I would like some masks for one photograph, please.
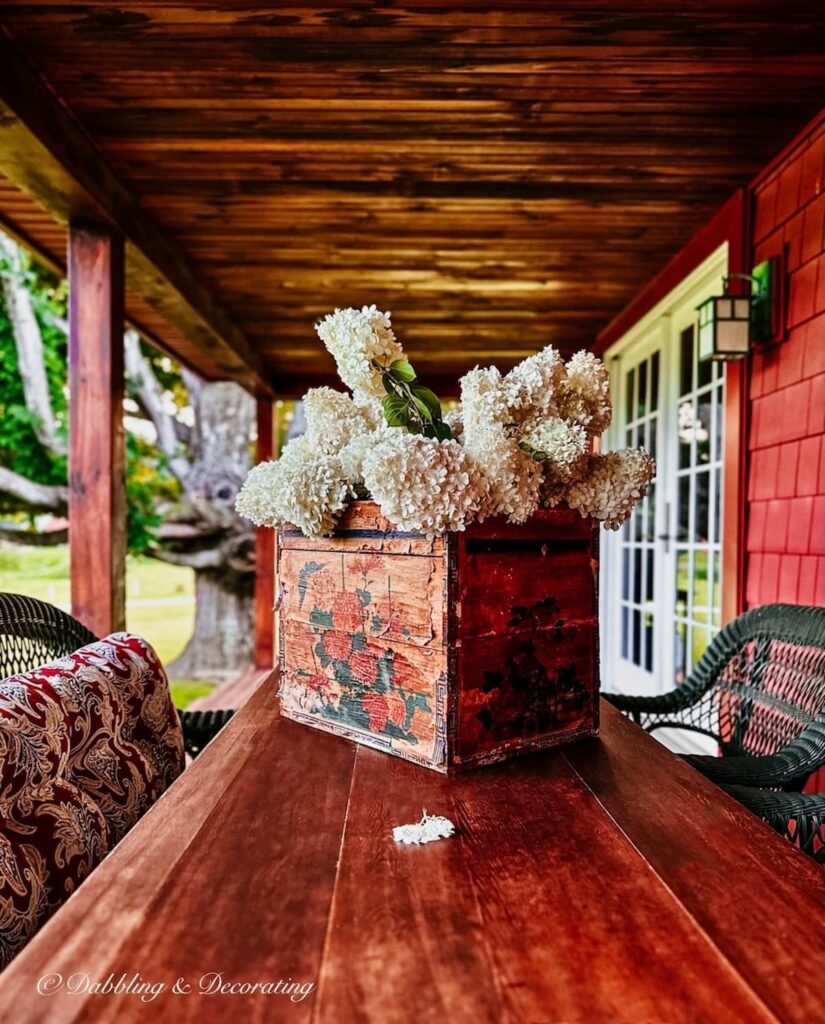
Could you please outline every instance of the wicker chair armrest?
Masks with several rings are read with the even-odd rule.
[[[787,787],[804,779],[814,771],[825,764],[825,722],[818,718],[800,735],[775,754],[768,756],[751,756],[747,755],[718,758],[704,755],[686,755],[685,760],[707,777],[721,785],[742,785],[762,788]]]
[[[667,693],[653,696],[638,696],[608,693],[602,693],[603,698],[619,711],[632,715],[637,722],[640,715],[666,715],[676,713],[693,705],[701,698],[702,693],[693,688],[684,686]]]
[[[825,793],[807,794],[756,789],[748,786],[727,785],[722,788],[751,811],[766,820],[783,818],[787,820],[800,817],[817,817],[825,823]]]
[[[825,794],[808,794],[768,791],[740,786],[724,786],[725,790],[741,804],[764,821],[769,826],[806,854],[813,858],[821,864],[825,864]]]
[[[758,787],[782,786],[796,776],[789,774],[788,762],[780,755],[758,757],[754,756],[734,756],[721,758],[710,755],[684,755],[683,759],[708,779],[721,786],[738,785]]]

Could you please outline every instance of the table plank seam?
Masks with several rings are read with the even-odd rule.
[[[329,906],[321,951],[318,987],[312,1005],[312,1012],[310,1018],[310,1024],[315,1024],[321,1011],[325,975],[324,966],[328,952],[338,896],[338,889],[340,878],[340,869],[342,861],[356,774],[356,766],[361,748],[356,744],[352,761],[350,781],[341,832],[341,836],[336,863],[335,879]]]
[[[635,850],[650,872],[655,877],[677,906],[681,914],[689,920],[705,941],[718,955],[721,961],[765,1012],[767,1018],[779,1024],[783,1024],[782,1020],[734,965],[693,914],[689,912],[677,895],[659,871],[655,868],[591,785],[581,774],[562,748],[559,748],[564,758],[574,773],[602,808],[626,842]]]

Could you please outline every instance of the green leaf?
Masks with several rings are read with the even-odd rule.
[[[413,401],[424,419],[426,423],[432,423],[433,416],[431,411],[427,404],[416,395],[413,395]]]
[[[402,382],[410,383],[416,379],[416,374],[414,369],[407,359],[398,359],[391,363],[390,368],[391,375],[396,379]]]
[[[452,438],[452,433],[449,426],[441,420],[434,422],[433,429],[438,440],[448,440]]]
[[[381,375],[384,388],[388,395],[393,395],[396,393],[392,377],[388,372],[384,371]]]
[[[423,403],[428,409],[428,419],[433,420],[442,420],[442,412],[440,402],[437,396],[428,388],[416,385],[412,389],[417,405]]]
[[[403,397],[396,395],[388,395],[382,402],[385,419],[389,426],[402,427],[408,424],[410,417],[410,410],[407,402]]]

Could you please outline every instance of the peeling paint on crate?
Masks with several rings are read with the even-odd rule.
[[[288,527],[279,536],[279,572],[281,587],[281,702],[284,715],[440,770],[499,759],[597,731],[598,660],[595,587],[596,535],[591,525],[565,509],[544,513],[521,526],[491,523],[472,527],[465,533],[434,540],[393,529],[371,502],[355,502],[345,514],[334,537],[311,541]]]

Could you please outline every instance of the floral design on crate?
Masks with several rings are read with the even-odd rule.
[[[392,579],[386,575],[386,593],[380,593],[371,574],[385,568],[382,556],[367,554],[341,559],[341,580],[337,583],[327,565],[311,560],[303,564],[298,576],[298,608],[309,607],[308,619],[315,639],[312,646],[313,671],[298,667],[289,678],[290,699],[303,713],[319,715],[339,725],[414,745],[433,742],[434,714],[428,695],[433,690],[410,659],[389,644],[390,637],[413,641],[413,634],[392,606]]]
[[[481,709],[476,716],[486,734],[499,740],[528,735],[542,735],[583,718],[590,704],[590,696],[579,678],[575,659],[566,660],[549,668],[548,661],[554,661],[552,649],[561,645],[567,650],[577,631],[576,623],[566,623],[556,598],[551,596],[539,600],[528,606],[512,606],[508,627],[511,631],[504,645],[502,667],[497,670],[485,670],[480,690],[492,696],[492,704]]]

